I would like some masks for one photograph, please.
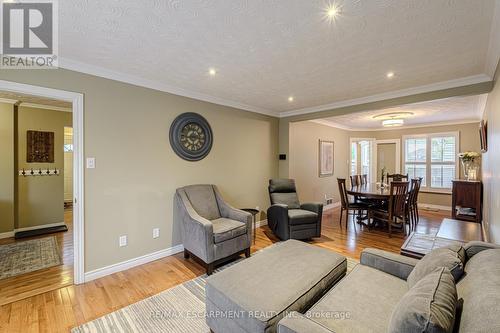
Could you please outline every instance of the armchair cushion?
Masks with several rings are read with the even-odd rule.
[[[271,193],[271,198],[273,203],[276,203],[283,204],[287,205],[289,209],[298,209],[300,208],[300,204],[296,193],[292,192],[294,193]]]
[[[457,292],[453,276],[447,268],[441,267],[426,276],[415,284],[401,299],[392,314],[388,332],[392,333],[407,332],[432,332],[439,333],[452,332],[454,325],[456,308],[458,301],[457,296]]]
[[[294,225],[311,224],[317,223],[318,219],[318,214],[315,213],[307,210],[299,209],[289,209],[288,211],[289,223],[290,225]]]
[[[219,218],[211,221],[213,225],[213,231],[214,243],[220,243],[244,234],[248,231],[245,223],[226,218]]]
[[[442,267],[448,268],[456,281],[458,281],[462,276],[464,272],[465,250],[460,246],[450,246],[448,247],[435,249],[426,255],[417,263],[407,279],[410,288],[427,275],[432,272],[437,268]]]
[[[209,220],[213,220],[221,217],[217,203],[215,193],[212,185],[192,185],[184,187],[184,190],[188,199],[192,206],[198,214],[204,218]]]

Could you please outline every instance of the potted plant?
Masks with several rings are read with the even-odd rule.
[[[477,178],[478,167],[476,163],[475,164],[476,160],[481,156],[478,152],[474,152],[468,151],[457,154],[460,159],[462,164],[464,175],[466,180],[476,180]]]

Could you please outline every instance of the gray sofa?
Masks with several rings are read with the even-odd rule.
[[[305,313],[291,312],[278,323],[278,332],[282,333],[383,332],[451,332],[451,330],[440,330],[427,323],[426,328],[422,327],[416,330],[406,329],[394,330],[394,323],[399,319],[394,317],[409,309],[401,304],[401,300],[412,291],[410,280],[415,278],[415,273],[411,274],[418,260],[375,249],[367,249],[362,252],[360,263],[342,280],[329,291]],[[462,264],[452,267],[451,271],[444,267],[453,285],[449,300],[455,299],[457,303],[453,308],[458,310],[452,313],[454,330],[460,332],[500,332],[500,245],[480,242],[469,242],[464,248],[465,254],[458,253],[457,257],[461,256]],[[430,319],[423,316],[414,316],[412,321],[406,321],[405,325],[418,324]],[[455,271],[462,269],[462,274],[455,287]],[[420,294],[412,295],[410,301],[418,303]],[[440,305],[437,301],[426,306],[431,309]],[[443,320],[438,316],[431,316],[430,320]]]
[[[182,221],[182,234],[185,259],[193,256],[199,259],[205,264],[208,275],[212,274],[214,267],[244,253],[249,258],[252,235],[252,215],[247,212],[234,208],[224,201],[215,185],[190,185],[176,190],[174,201],[175,216]]]
[[[321,237],[321,228],[323,205],[319,203],[308,203],[300,204],[296,190],[294,179],[270,179],[268,189],[271,203],[271,207],[267,211],[268,221],[268,225],[275,235],[281,240],[296,239],[301,240],[316,237]]]

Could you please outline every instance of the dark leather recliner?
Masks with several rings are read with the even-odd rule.
[[[321,226],[323,205],[318,203],[310,203],[300,204],[296,191],[295,182],[293,179],[270,179],[268,189],[272,206],[267,211],[268,225],[276,236],[282,240],[295,239],[308,239],[321,236]]]

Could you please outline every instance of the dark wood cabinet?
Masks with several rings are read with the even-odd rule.
[[[479,224],[482,220],[482,181],[453,180],[452,197],[452,218],[460,220],[478,222]]]

